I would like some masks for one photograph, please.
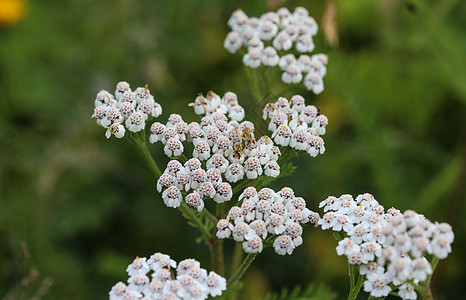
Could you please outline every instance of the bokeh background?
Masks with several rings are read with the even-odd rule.
[[[177,210],[166,208],[155,188],[155,180],[132,145],[125,140],[105,139],[103,130],[91,118],[96,93],[101,89],[113,90],[117,81],[126,80],[134,87],[147,84],[164,109],[163,120],[176,111],[189,121],[197,120],[188,105],[198,93],[235,91],[241,103],[251,111],[254,107],[252,95],[242,68],[240,55],[232,55],[223,49],[223,40],[228,31],[226,21],[235,9],[241,8],[251,17],[279,7],[305,6],[320,25],[315,50],[329,54],[328,74],[325,78],[326,89],[319,97],[298,88],[307,101],[318,106],[330,121],[325,139],[327,152],[318,158],[301,157],[295,163],[300,166],[292,176],[274,183],[276,189],[289,185],[307,200],[309,207],[317,209],[317,204],[329,195],[371,193],[387,208],[414,209],[433,220],[452,224],[456,235],[452,255],[440,263],[433,279],[434,294],[440,299],[465,299],[466,254],[465,197],[466,175],[466,4],[459,0],[395,0],[243,1],[57,0],[0,0],[0,296],[4,299],[105,299],[113,283],[127,278],[125,269],[135,256],[148,256],[157,251],[168,253],[176,260],[191,257],[198,259],[209,269],[208,248],[195,242],[198,233],[186,223]],[[304,243],[292,256],[280,257],[267,248],[246,275],[241,299],[259,299],[271,291],[313,284],[328,292],[327,296],[345,300],[348,287],[346,260],[335,253],[336,242],[329,233],[306,227]],[[160,146],[150,148],[162,166],[167,160]],[[227,257],[232,254],[233,242],[226,242]]]

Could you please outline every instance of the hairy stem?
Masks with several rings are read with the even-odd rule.
[[[179,208],[183,214],[183,216],[187,219],[192,222],[192,224],[196,226],[201,232],[206,240],[207,241],[209,242],[212,236],[211,232],[210,231],[204,224],[201,219],[197,217],[194,211],[190,208],[188,206],[185,202],[181,203],[181,204]]]
[[[243,251],[242,244],[237,242],[235,245],[232,262],[230,277],[232,277],[235,271],[239,268],[243,255]]]
[[[351,291],[354,287],[355,283],[355,278],[354,269],[353,265],[352,265],[348,263],[348,270],[350,282],[350,289]]]
[[[350,289],[350,292],[347,299],[350,300],[355,300],[357,297],[364,282],[364,276],[360,274],[359,275],[358,279],[354,286]]]
[[[241,279],[241,278],[254,260],[257,255],[257,253],[253,253],[255,254],[248,254],[243,261],[239,267],[236,271],[229,279],[227,282],[227,285],[232,285]]]
[[[138,151],[146,162],[151,171],[156,177],[161,177],[162,173],[156,162],[154,160],[147,147],[146,142],[144,136],[142,136],[138,134],[131,134],[129,137],[130,140],[137,149]]]
[[[216,262],[217,269],[215,270],[218,274],[223,275],[224,275],[224,258],[223,243],[223,239],[220,239],[215,236],[213,236],[213,241],[212,245],[213,249],[213,253],[212,253]],[[217,203],[216,214],[216,218],[219,219],[223,218],[225,207],[225,203]]]
[[[255,72],[257,71],[245,65],[244,66],[246,75],[251,85],[252,92],[257,105],[258,105],[262,102],[263,98],[262,97],[258,80],[256,73]]]
[[[431,282],[432,276],[438,264],[439,260],[436,256],[433,256],[432,263],[431,261],[432,270],[432,274],[427,277],[426,281],[421,284],[420,285],[418,290],[424,300],[434,300],[433,295],[431,289]]]

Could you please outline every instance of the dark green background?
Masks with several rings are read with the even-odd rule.
[[[9,295],[10,299],[29,299],[53,280],[43,299],[105,299],[113,283],[127,279],[125,269],[135,256],[148,256],[157,251],[168,253],[177,261],[189,257],[197,258],[209,269],[208,248],[195,242],[198,233],[188,226],[177,210],[166,208],[155,188],[155,180],[132,145],[125,140],[105,139],[104,132],[91,118],[96,93],[101,89],[113,90],[117,81],[126,80],[134,87],[147,84],[164,110],[162,122],[173,112],[181,113],[187,122],[198,119],[187,105],[201,92],[212,90],[220,94],[230,90],[236,92],[251,117],[253,98],[243,71],[240,55],[232,55],[222,48],[227,30],[226,22],[232,12],[240,6],[249,16],[258,16],[269,9],[280,7],[279,1],[230,1],[43,0],[28,2],[27,15],[20,22],[0,28],[0,298]],[[336,0],[339,45],[331,45],[320,30],[316,40],[316,50],[330,55],[324,93],[316,96],[301,88],[297,91],[328,116],[330,122],[325,138],[327,153],[316,158],[302,157],[295,162],[300,166],[293,175],[274,184],[275,189],[290,185],[314,209],[328,195],[371,193],[387,208],[414,209],[431,219],[452,224],[456,235],[452,255],[440,263],[433,279],[434,292],[440,300],[466,298],[464,286],[466,234],[464,205],[466,178],[466,63],[465,6],[464,1]],[[338,298],[346,298],[348,287],[345,259],[335,254],[336,242],[329,233],[306,227],[303,244],[292,256],[282,257],[267,248],[246,276],[242,299],[265,296],[266,291],[320,282]],[[321,26],[327,1],[286,1],[286,7],[306,6]],[[38,269],[39,276],[25,287],[20,284],[31,268]],[[160,144],[150,148],[162,166],[167,162]],[[231,254],[233,242],[226,242],[227,256]]]

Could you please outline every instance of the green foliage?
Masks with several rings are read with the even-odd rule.
[[[335,299],[336,295],[326,286],[314,284],[311,284],[304,289],[299,286],[297,286],[292,289],[284,288],[279,292],[273,292],[269,293],[264,297],[256,300],[308,300],[331,299]]]

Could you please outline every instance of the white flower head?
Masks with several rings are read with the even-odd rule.
[[[242,243],[243,249],[246,253],[258,253],[262,252],[263,247],[263,243],[261,238],[260,237],[256,235],[251,235],[253,236],[248,236],[244,242]]]
[[[230,222],[234,222],[232,223],[237,224],[241,222],[244,222],[244,216],[243,212],[241,208],[237,206],[233,206],[229,211],[228,215],[227,216],[227,220]]]
[[[286,235],[281,235],[276,238],[273,244],[273,246],[277,254],[281,255],[285,255],[286,254],[291,255],[295,247],[292,240],[290,236]]]
[[[276,50],[272,47],[269,46],[262,50],[261,60],[263,65],[268,66],[274,67],[274,66],[278,65],[280,57],[278,55]]]
[[[134,112],[133,114],[129,116],[129,117],[125,122],[125,124],[128,129],[129,130],[133,132],[138,132],[144,129],[145,125],[145,119],[143,114],[139,112]]]
[[[282,73],[282,77],[281,77],[283,82],[289,84],[295,84],[300,83],[303,77],[301,69],[295,64],[290,64],[286,69],[284,73]]]
[[[314,50],[315,46],[313,41],[311,35],[305,34],[303,34],[299,36],[297,41],[296,44],[296,50],[298,50],[300,52],[311,52]]]
[[[367,279],[364,283],[364,291],[369,292],[374,297],[383,297],[387,296],[390,292],[391,288],[388,283],[388,280],[385,274],[374,273],[370,273],[372,274],[367,275]]]
[[[112,300],[117,300],[122,299],[122,298],[126,292],[127,288],[127,286],[122,282],[118,282],[118,283],[114,285],[109,293],[109,299]]]
[[[231,53],[235,53],[237,51],[241,48],[243,43],[242,40],[242,39],[239,33],[233,31],[229,33],[228,34],[224,42],[224,46],[226,50],[227,50]]]
[[[435,236],[434,237],[431,244],[432,250],[432,254],[441,259],[445,259],[451,251],[451,244],[449,241],[449,237],[445,235],[441,234]]]
[[[143,292],[141,291],[148,286],[150,281],[148,277],[144,274],[140,274],[138,273],[136,274],[131,276],[128,280],[129,286],[128,284],[128,289],[131,290],[135,290],[139,292]]]
[[[204,202],[201,195],[196,190],[195,192],[188,194],[185,198],[185,202],[190,206],[199,211],[199,212],[203,210],[204,206]]]
[[[324,86],[322,78],[320,75],[313,72],[309,72],[305,77],[304,80],[304,84],[308,90],[312,90],[314,94],[318,95],[319,94],[323,92],[324,88]]]
[[[116,104],[116,102],[112,94],[111,95],[108,91],[102,90],[97,94],[95,101],[95,107],[102,106],[115,106]]]
[[[182,196],[180,191],[176,186],[172,186],[168,188],[162,193],[162,200],[163,198],[165,204],[169,207],[175,208],[179,207],[182,201]]]
[[[229,238],[233,229],[233,225],[226,219],[220,219],[217,223],[217,231],[216,236],[221,239]]]
[[[244,241],[245,239],[247,240],[251,238],[255,235],[256,235],[254,231],[249,226],[249,225],[244,222],[238,222],[234,227],[232,231],[232,236],[235,241],[240,242]]]
[[[262,54],[260,50],[255,48],[250,50],[243,56],[243,63],[247,66],[251,67],[252,68],[258,68],[261,64],[261,58]]]
[[[414,300],[417,299],[417,294],[413,286],[414,285],[408,284],[410,283],[405,283],[399,287],[399,291],[398,293],[402,299],[410,299]]]
[[[114,123],[109,126],[105,134],[107,138],[110,138],[111,135],[113,135],[117,138],[122,138],[125,134],[125,130],[124,126],[119,123]]]
[[[338,245],[336,249],[338,255],[347,255],[354,252],[358,252],[360,251],[360,247],[350,239],[348,238],[346,238],[338,242]]]
[[[244,169],[242,165],[238,164],[230,164],[227,169],[225,173],[225,177],[229,182],[233,182],[234,183],[244,178]]]
[[[170,138],[166,143],[164,149],[165,154],[169,157],[176,157],[180,156],[183,152],[184,151],[184,147],[180,140],[177,138]]]
[[[226,279],[219,275],[214,272],[211,271],[207,277],[205,281],[206,284],[208,289],[208,292],[212,297],[219,296],[223,293],[222,292],[226,290]]]

